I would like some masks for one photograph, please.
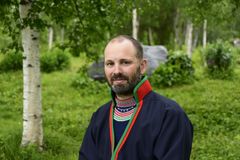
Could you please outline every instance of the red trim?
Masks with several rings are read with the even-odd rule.
[[[134,125],[139,113],[140,113],[140,111],[142,107],[143,101],[140,101],[139,104],[139,106],[134,117],[133,118],[132,123],[130,125],[125,137],[124,138],[118,149],[116,153],[115,160],[117,160],[119,153],[126,141],[130,133],[133,126]]]
[[[138,100],[141,101],[144,97],[145,96],[152,90],[150,83],[147,79],[138,89],[137,92]]]
[[[134,97],[137,103],[137,109],[130,121],[127,127],[127,130],[124,131],[124,137],[121,137],[121,143],[118,144],[115,150],[114,145],[114,137],[113,118],[113,108],[115,104],[112,103],[111,105],[109,119],[109,125],[110,139],[112,155],[114,159],[115,160],[117,160],[120,152],[128,137],[131,131],[142,108],[143,104],[143,99],[152,89],[152,88],[149,81],[148,82],[147,77],[145,77],[135,88],[133,94]],[[113,99],[116,97],[112,97]],[[111,95],[114,96],[114,94]]]
[[[113,142],[113,135],[112,124],[113,126],[112,122],[113,116],[112,118],[113,106],[113,102],[110,106],[109,119],[109,127],[110,141],[112,154],[114,150],[113,144],[114,140]]]

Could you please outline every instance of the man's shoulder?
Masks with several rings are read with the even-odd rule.
[[[155,117],[156,119],[167,118],[171,119],[173,122],[175,119],[175,122],[180,120],[181,119],[189,122],[189,120],[183,108],[175,101],[174,100],[161,95],[153,91],[148,95],[150,96],[146,97],[144,111],[144,112],[149,114],[146,114],[152,116],[150,117]]]
[[[109,113],[110,108],[112,101],[108,101],[108,102],[102,105],[96,110],[95,114],[102,114],[100,115],[104,114]]]
[[[174,100],[159,94],[154,91],[152,91],[146,99],[146,102],[150,105],[157,109],[164,110],[171,110],[178,111],[182,112],[183,111],[179,104]]]
[[[93,113],[92,118],[92,122],[96,125],[100,125],[100,126],[108,121],[109,112],[111,104],[111,101],[110,101],[106,103],[101,106]]]

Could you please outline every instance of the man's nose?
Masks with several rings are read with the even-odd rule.
[[[115,74],[122,73],[122,70],[120,65],[116,64],[114,67],[114,69],[113,73]]]

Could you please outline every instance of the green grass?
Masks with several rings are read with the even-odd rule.
[[[239,121],[240,113],[240,78],[231,81],[203,79],[194,83],[193,85],[181,86],[171,88],[163,89],[157,89],[158,92],[177,101],[184,109],[188,115],[192,122],[194,127],[194,140],[192,154],[192,159],[202,160],[209,159],[219,160],[221,159],[234,160],[240,156],[239,149],[240,151],[240,119]]]
[[[101,93],[95,94],[82,94],[90,92],[85,89],[83,90],[71,87],[71,83],[74,78],[79,67],[83,65],[83,60],[80,58],[72,58],[72,69],[61,72],[55,72],[48,74],[42,74],[42,94],[43,116],[44,138],[44,151],[40,153],[31,147],[24,149],[20,148],[22,129],[22,93],[23,85],[21,72],[0,73],[0,159],[19,160],[26,159],[43,160],[41,159],[54,160],[73,160],[77,159],[79,149],[83,136],[92,114],[99,106],[109,100],[108,89],[103,89]],[[194,84],[188,85],[176,86],[169,88],[153,88],[159,93],[175,100],[181,105],[188,115],[192,122],[194,127],[194,140],[191,158],[193,160],[236,160],[240,155],[240,67],[236,68],[235,76],[230,80],[215,80],[204,77],[200,62],[197,60],[195,64],[197,74],[197,78]]]

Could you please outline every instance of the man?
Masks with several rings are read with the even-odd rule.
[[[188,160],[190,156],[193,135],[193,131],[191,123],[184,112],[177,103],[162,96],[152,91],[150,83],[144,74],[147,67],[147,62],[143,57],[143,53],[142,48],[138,41],[128,36],[122,35],[114,38],[107,44],[104,53],[104,61],[105,65],[104,69],[106,78],[111,89],[112,100],[98,109],[93,115],[90,123],[85,135],[79,154],[79,160]]]

